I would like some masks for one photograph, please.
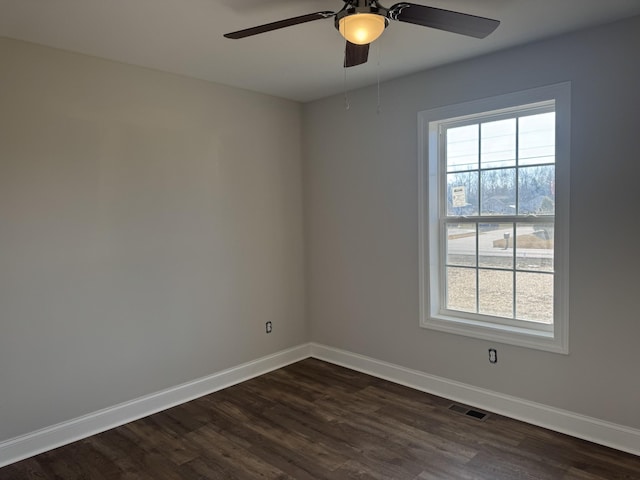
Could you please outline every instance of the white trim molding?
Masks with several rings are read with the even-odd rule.
[[[223,389],[304,359],[310,356],[310,344],[303,344],[201,378],[80,417],[8,440],[0,443],[0,468],[10,464],[108,430]]]
[[[346,351],[315,343],[306,343],[219,372],[208,376],[30,433],[0,443],[0,467],[4,466],[128,423],[220,390],[307,358],[312,357],[412,388],[539,426],[640,456],[640,430],[627,427],[447,379]]]
[[[528,423],[595,443],[640,456],[640,430],[620,425],[538,403],[469,385],[357,354],[323,345],[311,343],[311,352],[312,357],[348,368],[415,389]]]

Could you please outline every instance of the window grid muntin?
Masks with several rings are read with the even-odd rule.
[[[517,267],[516,256],[517,248],[512,248],[512,268],[507,268],[479,266],[480,249],[479,244],[479,226],[482,222],[465,218],[465,223],[475,223],[475,242],[476,246],[475,253],[475,265],[465,265],[448,263],[448,244],[446,240],[448,235],[448,225],[459,222],[444,221],[444,226],[440,231],[444,233],[442,242],[444,253],[441,272],[442,297],[440,303],[440,313],[449,316],[464,318],[471,317],[476,320],[483,322],[500,323],[506,325],[538,329],[551,332],[553,325],[553,314],[550,324],[536,320],[528,320],[517,318],[517,288],[516,273],[534,273],[555,276],[555,270],[545,271]],[[502,317],[480,313],[480,271],[510,272],[512,274],[513,288],[512,300],[513,304],[512,317]],[[447,269],[451,267],[465,269],[474,270],[476,275],[475,292],[476,312],[448,309],[448,288]],[[529,218],[528,224],[550,224],[548,215],[542,220]],[[519,218],[516,222],[507,222],[501,221],[501,223],[512,223],[512,231],[516,230],[517,223],[524,223]],[[539,329],[533,326],[538,325]]]
[[[519,214],[520,189],[519,174],[520,168],[554,165],[554,179],[556,172],[556,162],[520,166],[519,132],[521,118],[544,113],[555,112],[555,99],[532,106],[514,107],[497,112],[482,113],[459,119],[452,119],[440,123],[439,134],[440,138],[439,147],[438,176],[441,187],[440,206],[440,263],[444,268],[440,269],[440,313],[451,317],[468,318],[484,323],[496,323],[536,330],[553,331],[554,315],[553,310],[550,323],[517,318],[517,272],[543,273],[554,276],[555,269],[543,272],[518,269],[517,262],[516,227],[518,223],[542,224],[547,223],[555,224],[555,215],[545,215]],[[512,118],[516,119],[515,138],[515,166],[482,168],[482,124]],[[482,194],[482,171],[515,169],[515,215],[483,215]],[[508,269],[496,269],[479,266],[480,246],[479,248],[480,224],[497,222],[502,224],[511,223],[513,240],[512,255],[512,267]],[[512,275],[512,318],[480,314],[480,270],[510,271]],[[478,124],[477,168],[461,171],[457,170],[449,171],[447,167],[447,131],[452,128]],[[460,172],[477,174],[477,196],[478,214],[470,216],[453,216],[448,214],[448,195],[447,174]],[[450,267],[474,269],[476,274],[475,289],[476,313],[448,309],[448,271]],[[475,266],[450,265],[447,261],[448,257],[448,225],[454,223],[475,223]],[[555,302],[552,297],[551,309],[555,308]],[[558,144],[555,137],[554,145]]]

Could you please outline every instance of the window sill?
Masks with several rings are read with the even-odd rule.
[[[506,344],[563,354],[569,354],[568,346],[560,337],[560,332],[551,332],[522,328],[448,316],[432,316],[421,322],[421,327],[428,329]]]

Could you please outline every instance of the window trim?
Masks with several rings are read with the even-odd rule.
[[[571,86],[570,82],[561,83],[418,112],[419,274],[420,327],[486,340],[565,354],[569,354],[569,258],[570,138]],[[554,324],[550,331],[491,322],[475,314],[472,319],[462,315],[444,315],[440,313],[441,291],[440,245],[439,210],[441,182],[439,172],[438,138],[440,125],[457,118],[501,110],[518,110],[521,106],[555,100],[556,124],[556,182],[554,262]],[[430,208],[431,197],[438,199],[435,207]]]

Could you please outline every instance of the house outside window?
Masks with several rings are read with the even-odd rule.
[[[419,116],[420,132],[420,258],[421,326],[447,332],[568,354],[568,307],[569,145],[570,85],[565,83],[422,112]]]

